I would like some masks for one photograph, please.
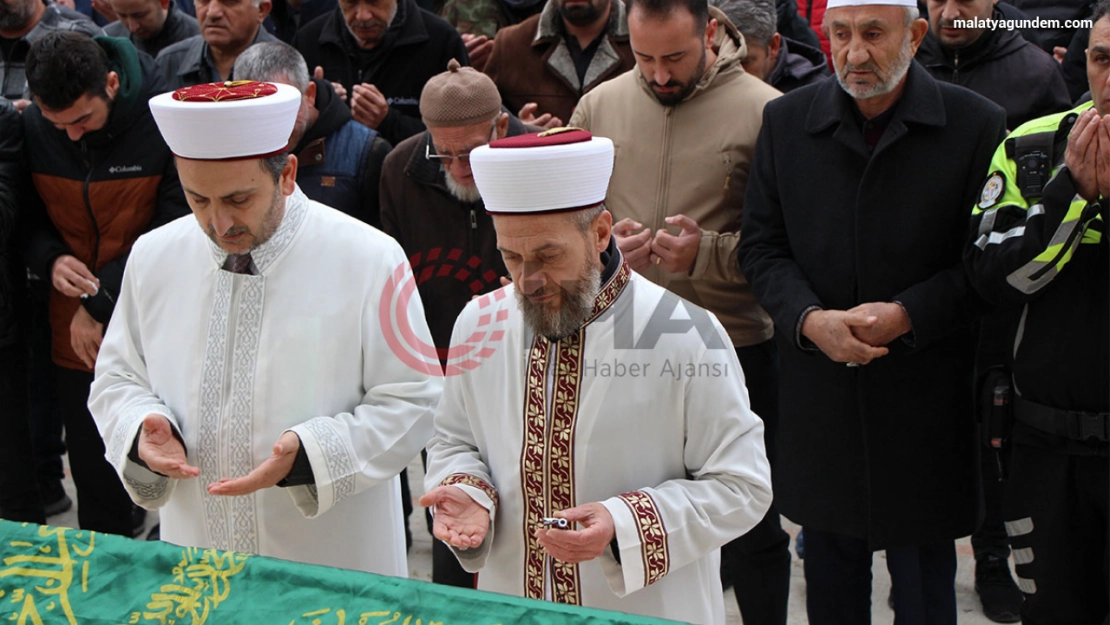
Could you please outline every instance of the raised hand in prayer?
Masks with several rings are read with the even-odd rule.
[[[597,503],[589,503],[555,513],[555,517],[578,523],[582,529],[538,529],[535,534],[535,538],[548,554],[555,559],[574,564],[592,560],[600,556],[615,538],[615,526],[611,515],[604,505]]]
[[[612,234],[616,239],[618,247],[631,269],[641,273],[650,266],[650,260],[652,233],[650,229],[629,218],[623,218],[612,226]]]
[[[223,478],[214,483],[208,485],[207,490],[210,495],[239,496],[250,494],[256,491],[275,486],[288,476],[293,467],[300,444],[300,440],[296,433],[288,431],[283,433],[273,448],[273,452],[271,456],[246,476],[237,478]]]
[[[538,104],[534,102],[529,102],[522,107],[518,114],[518,118],[525,124],[546,129],[561,127],[564,123],[561,119],[553,116],[549,113],[545,113],[537,117],[535,114],[538,108]]]
[[[1099,146],[1099,134],[1100,119],[1096,110],[1091,108],[1079,115],[1069,135],[1065,155],[1065,163],[1077,193],[1087,201],[1097,201],[1099,192],[1097,155]]]
[[[483,71],[485,65],[488,60],[493,48],[493,41],[485,35],[475,35],[471,33],[462,33],[461,37],[468,54],[471,66],[478,71]]]
[[[854,312],[833,310],[814,310],[805,316],[801,332],[834,362],[849,363],[860,365],[868,364],[872,360],[884,356],[889,352],[888,348],[871,346],[855,336],[856,328],[865,329],[875,325],[879,321],[878,317],[858,311]]]
[[[684,273],[688,274],[693,267],[696,259],[702,236],[701,231],[696,221],[684,215],[680,214],[665,218],[665,222],[669,225],[681,228],[681,232],[677,235],[672,234],[665,229],[657,230],[651,242],[650,261],[665,271],[671,273]]]
[[[139,458],[153,471],[171,478],[186,479],[199,476],[200,469],[188,464],[184,447],[174,434],[171,424],[163,415],[151,414],[144,419],[139,437],[138,450]]]
[[[1098,134],[1098,148],[1096,154],[1096,176],[1098,193],[1100,198],[1110,198],[1110,115],[1103,115],[1099,121]]]
[[[389,112],[389,106],[385,96],[373,85],[368,83],[354,84],[350,102],[353,119],[373,129],[377,129]]]
[[[461,489],[456,486],[438,486],[419,498],[419,505],[426,507],[434,507],[434,516],[433,533],[434,537],[453,547],[463,550],[479,547],[485,539],[488,532],[490,520],[489,511],[470,497]]]

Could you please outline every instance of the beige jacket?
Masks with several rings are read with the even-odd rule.
[[[741,61],[747,51],[742,36],[719,10],[710,6],[711,16],[719,22],[715,45],[719,56],[687,99],[672,107],[665,107],[656,100],[638,67],[600,86],[584,96],[569,123],[613,140],[616,151],[615,167],[606,202],[615,219],[631,218],[654,230],[667,227],[663,218],[681,213],[695,220],[702,230],[702,240],[690,275],[666,273],[655,267],[646,270],[645,277],[717,315],[737,347],[753,345],[769,340],[773,334],[772,320],[757,303],[749,285],[740,272],[736,255],[738,245],[745,187],[765,104],[781,93],[743,70]]]

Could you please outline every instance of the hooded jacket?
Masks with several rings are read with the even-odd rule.
[[[772,321],[756,302],[750,287],[740,272],[736,256],[745,189],[765,104],[781,93],[743,70],[741,61],[747,53],[742,35],[717,8],[710,6],[710,14],[719,23],[715,43],[719,57],[700,79],[692,93],[676,106],[662,106],[637,68],[605,83],[584,96],[569,123],[613,140],[617,154],[606,203],[615,220],[631,218],[654,231],[668,227],[663,218],[683,213],[697,222],[702,232],[701,243],[689,275],[665,273],[653,266],[645,271],[644,276],[717,315],[737,347],[754,345],[772,338]]]
[[[585,74],[585,84],[580,83],[573,58],[567,48],[565,31],[555,0],[549,0],[541,14],[533,16],[518,25],[505,28],[499,31],[484,71],[496,84],[506,107],[515,113],[530,101],[538,104],[536,115],[548,113],[564,121],[569,120],[580,98],[598,85],[635,67],[635,62],[629,42],[626,11],[621,0],[613,0],[607,28]]]
[[[128,40],[97,36],[96,41],[108,55],[112,70],[118,73],[120,83],[105,126],[74,141],[44,118],[37,104],[24,110],[25,149],[34,185],[41,200],[27,206],[28,231],[25,243],[26,260],[31,270],[48,281],[55,260],[61,255],[72,254],[96,275],[102,286],[97,296],[81,300],[67,297],[52,288],[50,303],[54,361],[67,368],[90,371],[71,349],[68,327],[79,305],[83,305],[93,318],[107,324],[118,297],[127,256],[135,240],[143,233],[189,213],[172,156],[154,121],[147,104],[150,98],[167,90],[149,56],[139,53]]]
[[[824,54],[818,49],[782,36],[780,50],[775,64],[765,81],[775,88],[785,93],[820,80],[830,75]]]
[[[310,71],[318,66],[323,68],[326,80],[341,83],[350,95],[355,84],[371,83],[382,93],[389,105],[389,112],[376,130],[393,146],[425,129],[419,111],[419,99],[427,79],[446,71],[449,60],[455,59],[465,66],[470,63],[460,34],[442,19],[418,7],[414,0],[397,0],[397,12],[381,42],[371,50],[361,50],[347,28],[341,8],[318,18],[303,26],[292,43],[302,54]]]
[[[319,113],[314,123],[306,129],[305,134],[293,151],[298,161],[297,184],[309,198],[345,213],[375,227],[380,227],[379,188],[383,162],[392,147],[377,132],[353,120],[349,109],[336,95],[330,84],[321,79],[312,79],[317,88],[315,106]]]
[[[1030,120],[1069,109],[1071,101],[1059,63],[1042,50],[1027,41],[1015,30],[986,30],[980,38],[965,48],[952,50],[942,47],[930,29],[915,57],[935,79],[965,87],[991,100],[1007,111],[1007,128],[1013,129]],[[1002,19],[1001,14],[996,10],[993,19]]]

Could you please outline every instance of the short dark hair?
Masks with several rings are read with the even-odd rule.
[[[107,53],[88,35],[73,31],[53,31],[34,42],[27,55],[25,65],[26,78],[30,92],[38,101],[41,106],[51,110],[65,110],[84,95],[107,99],[106,83],[110,67]]]
[[[709,18],[708,0],[625,0],[627,14],[631,14],[634,8],[644,12],[648,16],[661,19],[667,18],[677,9],[683,8],[694,17],[696,30],[699,35],[703,34],[708,24]]]
[[[279,183],[283,171],[287,163],[288,155],[285,151],[280,154],[259,159],[262,169],[271,176],[275,184]]]
[[[1091,22],[1092,25],[1110,14],[1110,0],[1099,0],[1094,7]]]

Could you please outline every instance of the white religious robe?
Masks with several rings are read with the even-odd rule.
[[[724,624],[725,617],[719,573],[719,547],[753,528],[763,517],[771,502],[770,472],[763,443],[763,422],[751,411],[741,368],[726,332],[713,315],[631,272],[623,262],[598,295],[590,321],[577,334],[552,342],[534,335],[524,321],[511,286],[471,302],[457,320],[453,338],[456,353],[473,356],[446,378],[429,453],[425,488],[455,484],[490,511],[492,524],[481,547],[454,551],[464,569],[478,573],[478,587],[483,590],[698,623]],[[548,558],[532,536],[545,516],[587,502],[602,502],[614,519],[620,563],[609,548],[597,559],[574,566]]]
[[[210,241],[190,215],[138,238],[127,264],[121,294],[99,353],[88,405],[106,443],[107,455],[134,501],[147,509],[160,509],[161,539],[180,545],[222,549],[396,576],[408,576],[398,474],[428,442],[442,381],[403,363],[387,344],[377,305],[395,268],[408,265],[401,247],[385,234],[306,197],[299,188],[287,198],[285,216],[272,238],[251,253],[259,275],[234,274],[222,269],[227,254]],[[221,478],[244,476],[272,455],[273,446],[285,430],[298,434],[316,479],[313,485],[263,489],[245,497],[209,496],[205,486]],[[200,478],[180,480],[160,476],[127,459],[145,416],[163,414],[182,435],[190,463],[200,468]],[[418,296],[415,292],[406,317],[417,338],[432,344]]]

